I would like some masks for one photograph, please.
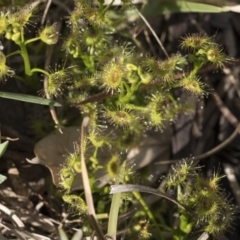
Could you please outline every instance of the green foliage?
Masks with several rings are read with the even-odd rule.
[[[81,231],[77,231],[73,236],[71,239],[72,240],[82,240],[83,238],[83,233]],[[69,240],[69,238],[68,238],[66,233],[65,232],[61,227],[60,229],[59,227],[58,232],[59,230],[60,240]]]
[[[153,4],[150,0],[146,5],[143,11],[144,15],[146,16],[150,15],[152,16],[158,14],[166,14],[178,12],[183,12],[181,13],[188,12],[194,12],[213,13],[217,13],[229,11],[228,6],[231,5],[231,2],[221,0],[217,1],[213,0],[204,0],[200,1],[196,0],[162,0],[161,2],[157,1]]]
[[[9,141],[4,141],[6,142],[0,143],[0,157],[3,155],[6,150],[9,143]]]
[[[176,191],[178,201],[185,206],[187,211],[181,211],[180,221],[181,219],[180,230],[181,228],[181,224],[184,224],[184,231],[186,235],[195,227],[202,229],[206,232],[214,236],[218,236],[231,229],[233,224],[235,211],[236,211],[235,207],[231,203],[227,196],[223,195],[223,190],[220,186],[220,179],[224,177],[217,172],[216,171],[210,179],[203,177],[198,166],[196,167],[197,162],[184,160],[171,167],[171,173],[164,179],[164,186],[167,191],[172,194]]]
[[[27,102],[37,104],[43,105],[47,105],[52,106],[59,107],[62,105],[57,102],[53,100],[50,100],[43,98],[35,96],[31,96],[29,95],[16,93],[0,92],[0,96],[1,98],[5,98],[15,100]]]
[[[0,159],[2,155],[3,155],[6,150],[9,143],[9,141],[4,141],[6,142],[1,143],[1,133],[0,136]],[[0,184],[7,179],[5,175],[4,177],[4,175],[0,174]]]
[[[109,187],[96,188],[96,182],[95,171],[104,170],[112,181],[121,184],[133,181],[132,174],[120,153],[135,145],[143,134],[150,129],[161,130],[166,122],[173,121],[178,114],[189,111],[189,104],[182,103],[174,98],[173,93],[176,89],[190,93],[197,98],[206,95],[205,86],[198,75],[199,70],[205,65],[212,65],[216,68],[220,68],[230,60],[213,39],[205,35],[187,35],[181,40],[180,47],[186,52],[185,56],[179,53],[165,59],[159,59],[145,55],[136,50],[130,36],[125,40],[123,32],[117,28],[119,22],[114,20],[111,8],[114,1],[106,6],[99,0],[99,6],[94,5],[89,1],[80,0],[75,2],[75,7],[69,14],[66,21],[68,27],[63,36],[63,44],[59,40],[57,23],[43,27],[38,32],[36,37],[30,39],[25,31],[27,25],[33,22],[32,17],[36,9],[36,4],[30,4],[15,11],[7,10],[0,15],[0,34],[7,39],[12,41],[19,47],[18,51],[6,55],[0,51],[0,78],[5,81],[16,73],[7,64],[7,59],[16,54],[20,54],[23,60],[25,77],[23,81],[29,86],[34,86],[31,78],[37,72],[45,75],[47,82],[44,89],[49,98],[64,97],[68,103],[78,108],[82,115],[90,117],[89,130],[83,144],[92,191],[97,200],[97,213],[108,211],[105,203],[111,201],[109,194]],[[203,179],[195,163],[183,161],[172,167],[172,172],[165,179],[165,187],[167,195],[177,191],[177,200],[187,209],[179,211],[181,215],[178,230],[170,228],[172,233],[177,233],[181,236],[188,236],[194,226],[199,226],[201,230],[216,236],[231,228],[234,209],[227,198],[219,187],[219,180],[223,177],[216,174],[210,179]],[[82,172],[79,148],[76,146],[75,152],[69,154],[59,173],[60,183],[63,193],[63,200],[76,212],[82,216],[87,213],[87,205],[81,196],[71,193],[73,183],[76,175]],[[66,57],[65,64],[54,69],[42,69],[42,66],[32,66],[28,53],[29,44],[38,40],[47,45],[53,45],[62,50],[62,56]],[[139,211],[134,218],[133,227],[129,232],[134,234],[134,229],[138,231],[138,239],[149,239],[151,235],[150,230],[151,226],[149,222],[141,220],[147,216],[156,225],[156,220],[140,195],[134,195],[144,208],[143,212]],[[117,223],[119,212],[121,213],[122,194],[118,193],[113,196],[109,217],[108,234],[114,237],[117,231]],[[99,152],[106,149],[110,150],[111,154],[106,165],[99,165]],[[21,95],[10,96],[19,100],[28,100],[35,103],[41,103],[40,98],[28,98]],[[155,226],[157,230],[157,239],[163,239],[161,235],[161,226]],[[45,104],[58,106],[56,102],[43,100]],[[124,0],[123,6],[131,6],[131,1]],[[64,232],[60,231],[61,239],[68,239]],[[93,149],[93,154],[89,156],[88,149]],[[115,41],[121,37],[122,41]],[[5,94],[0,92],[0,97]],[[87,226],[89,233],[91,228]]]

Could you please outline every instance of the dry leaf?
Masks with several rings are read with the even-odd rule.
[[[74,152],[74,143],[79,143],[80,133],[80,129],[76,127],[68,127],[63,130],[63,134],[57,131],[50,134],[46,137],[39,141],[35,146],[34,150],[36,157],[28,162],[35,164],[41,164],[47,166],[50,170],[52,175],[53,181],[56,186],[59,186],[59,176],[58,174],[65,161],[66,158],[69,154]],[[137,147],[132,148],[128,153],[127,160],[130,166],[134,164],[136,169],[142,168],[152,162],[156,157],[161,156],[166,160],[166,153],[169,154],[169,150],[170,134],[168,133],[164,134],[158,133],[157,137],[144,136],[142,140]],[[101,187],[109,182],[109,178],[105,170],[101,169],[96,172],[96,179],[99,181],[95,184]],[[98,156],[99,164],[104,165],[109,159],[111,155],[111,150],[106,151],[105,149],[101,151],[100,150]],[[82,179],[81,174],[76,174],[72,189],[82,189]],[[89,156],[91,156],[93,152],[91,153],[89,148]],[[87,156],[86,159],[87,162]]]

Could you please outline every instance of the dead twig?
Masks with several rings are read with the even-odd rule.
[[[90,119],[89,117],[84,117],[82,122],[81,129],[80,145],[81,165],[82,173],[83,185],[85,194],[86,202],[87,203],[89,216],[92,223],[93,227],[96,232],[97,236],[98,236],[99,240],[103,240],[105,239],[101,229],[98,222],[96,218],[95,208],[94,207],[92,195],[87,169],[84,154],[84,145],[87,129]]]
[[[168,59],[169,57],[169,56],[161,41],[158,37],[155,32],[150,25],[146,19],[136,7],[135,8],[135,9],[141,18],[149,29],[158,43],[163,52]]]
[[[52,2],[52,0],[47,0],[47,2],[43,15],[41,22],[41,25],[43,25],[45,21],[46,17],[47,14]]]
[[[235,137],[239,134],[240,130],[240,123],[238,123],[236,128],[232,134],[224,141],[217,146],[210,150],[204,153],[194,157],[187,158],[186,160],[195,160],[193,161],[201,160],[213,155],[214,154],[218,152],[227,146],[230,142],[234,140]],[[158,162],[154,163],[157,165],[162,164],[167,164],[176,163],[182,160],[183,159],[179,159],[175,160],[165,160]]]

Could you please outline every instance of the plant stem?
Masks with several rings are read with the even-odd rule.
[[[21,52],[22,51],[19,50],[15,51],[7,55],[6,54],[6,58],[10,57],[17,54],[21,54]]]
[[[36,38],[32,38],[26,41],[25,40],[25,45],[26,45],[35,41],[40,40],[40,37],[34,37]]]
[[[119,210],[121,202],[121,193],[115,193],[117,194],[113,194],[110,210],[108,224],[108,231],[107,235],[113,239],[114,240],[116,240],[117,229],[118,215]]]
[[[24,63],[25,74],[28,76],[32,76],[31,70],[31,66],[30,64],[28,52],[26,47],[24,43],[20,43],[19,45],[21,50],[21,55],[23,59]]]
[[[108,224],[108,230],[107,235],[113,239],[114,240],[116,240],[117,230],[117,226],[119,209],[121,204],[121,193],[115,193],[117,194],[113,194],[110,210]],[[126,161],[124,161],[120,169],[120,171],[118,175],[118,179],[116,181],[117,184],[124,182],[124,174],[126,165]]]
[[[152,223],[157,227],[158,234],[159,240],[163,240],[164,239],[160,230],[157,226],[158,226],[158,222],[157,224],[155,217],[154,219],[154,216],[150,210],[148,206],[144,200],[139,192],[135,191],[132,192],[135,197],[139,202],[140,203],[147,214]]]
[[[35,72],[43,73],[45,75],[49,76],[49,73],[42,69],[38,68],[34,68],[30,70],[31,74],[31,75]]]
[[[192,76],[196,76],[196,75],[199,71],[203,65],[204,64],[198,64],[200,63],[196,64],[195,64],[193,69],[190,73],[189,76],[194,77]]]
[[[115,0],[112,0],[111,3],[110,2],[102,12],[101,15],[104,16],[110,7],[113,5],[114,1]]]

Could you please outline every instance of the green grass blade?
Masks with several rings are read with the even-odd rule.
[[[6,180],[7,178],[7,177],[1,174],[0,175],[0,184]]]
[[[3,155],[6,150],[9,143],[9,141],[7,141],[0,144],[0,157]]]
[[[107,235],[114,240],[116,240],[117,232],[117,228],[118,218],[120,206],[122,202],[121,197],[121,193],[114,193],[112,199],[109,215],[108,228],[108,230]],[[124,174],[126,166],[126,161],[124,161],[120,169],[119,175],[116,180],[116,182],[117,184],[123,182],[124,182]]]
[[[59,230],[60,240],[68,240],[68,238],[65,232],[62,228],[60,228],[59,227],[58,232]]]
[[[228,9],[217,5],[205,3],[196,2],[187,0],[161,0],[163,1],[157,0],[159,1],[148,1],[148,3],[145,7],[143,11],[143,15],[148,16],[152,16],[162,14],[174,13],[179,12],[185,13],[188,12],[192,12],[213,13],[218,13],[228,11]]]
[[[44,105],[50,105],[52,106],[59,107],[62,105],[57,102],[53,100],[50,100],[43,98],[35,96],[28,95],[15,93],[1,92],[0,93],[0,97],[9,99],[21,101],[26,102],[37,104]]]

